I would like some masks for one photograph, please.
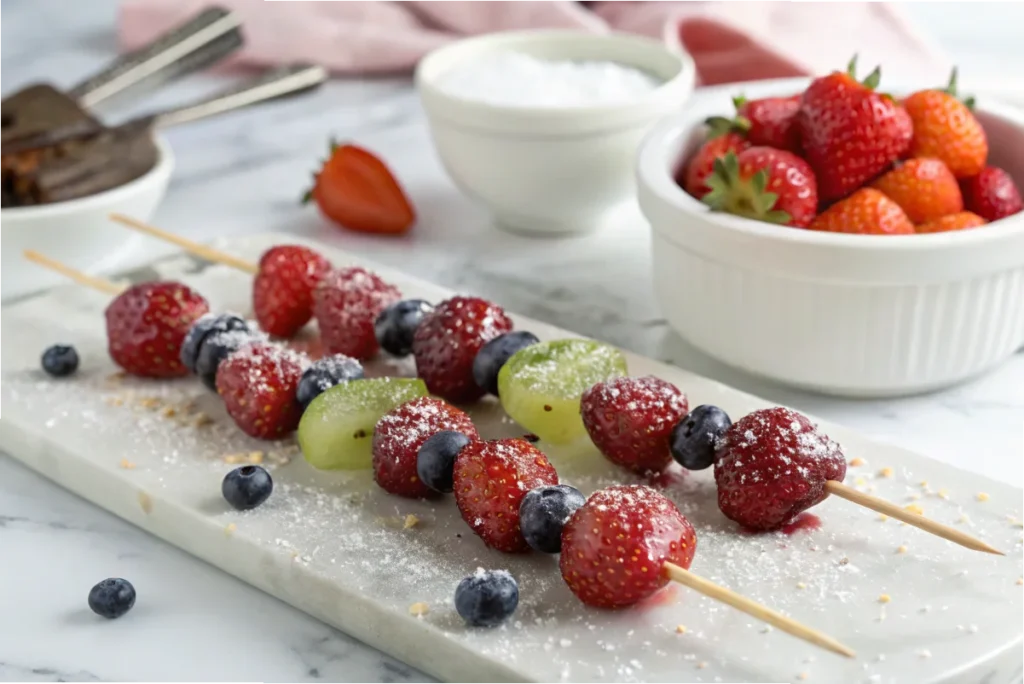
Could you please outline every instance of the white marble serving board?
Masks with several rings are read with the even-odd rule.
[[[673,472],[660,483],[696,526],[699,539],[692,570],[817,627],[857,650],[852,661],[827,653],[684,588],[669,588],[647,606],[615,613],[586,608],[574,598],[559,578],[556,558],[538,555],[508,556],[487,549],[466,527],[451,499],[412,501],[388,495],[374,485],[370,472],[330,473],[311,470],[288,442],[267,444],[242,436],[212,394],[194,379],[160,382],[120,378],[106,354],[102,315],[107,297],[73,285],[3,308],[1,443],[5,450],[54,481],[200,558],[416,667],[448,680],[624,681],[1015,682],[1021,679],[1022,629],[1022,491],[826,424],[827,431],[865,464],[848,469],[847,483],[900,503],[919,503],[926,515],[963,528],[1007,552],[1007,558],[972,552],[834,498],[813,509],[822,527],[791,534],[745,535],[719,513],[711,472]],[[478,566],[509,569],[520,581],[521,605],[511,622],[495,630],[467,629],[453,610],[454,585]],[[275,493],[265,505],[244,514],[231,510],[218,493],[227,455],[263,451],[275,479]],[[153,266],[160,277],[180,279],[201,290],[215,310],[249,311],[250,277],[221,267],[200,268],[188,258],[175,258]],[[657,374],[687,391],[691,404],[716,403],[737,417],[766,402],[677,368],[628,354],[631,374]],[[588,492],[616,482],[635,481],[586,446],[556,450],[541,444],[565,481]],[[83,358],[80,372],[71,379],[50,380],[38,368],[40,352],[54,342],[73,342]],[[482,435],[492,437],[523,434],[491,401],[471,408]],[[438,301],[452,293],[391,270],[376,269],[408,295]],[[295,236],[261,235],[225,243],[231,252],[255,259],[265,248]],[[572,335],[553,327],[516,316],[516,324],[548,339]],[[371,374],[410,373],[409,363],[381,361],[371,365]],[[358,257],[315,244],[338,265],[363,263]],[[409,607],[420,601],[430,606],[422,618],[410,616]],[[198,428],[192,423],[200,411],[214,421]],[[415,515],[419,523],[404,530],[407,515]]]

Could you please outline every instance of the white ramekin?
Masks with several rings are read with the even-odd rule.
[[[0,297],[7,300],[50,287],[67,279],[25,260],[22,255],[25,249],[34,249],[82,271],[100,273],[117,264],[119,256],[133,247],[141,237],[108,220],[109,214],[119,212],[145,221],[150,218],[165,193],[174,164],[174,159],[169,144],[159,136],[155,137],[159,157],[154,167],[141,177],[115,188],[82,198],[38,206],[6,208],[0,214],[2,225],[0,239]]]
[[[462,190],[490,208],[499,225],[520,232],[535,234],[579,233],[593,230],[607,211],[635,196],[635,151],[647,130],[660,118],[681,108],[693,89],[695,70],[691,57],[651,39],[627,35],[595,35],[572,31],[544,30],[492,34],[466,39],[433,52],[421,61],[416,72],[417,87],[427,115],[434,144],[449,175]],[[662,86],[634,102],[622,105],[549,109],[505,107],[458,98],[441,91],[436,85],[438,78],[457,63],[500,50],[512,50],[550,59],[608,60],[643,69],[664,80]]]
[[[807,84],[803,78],[711,88],[696,95],[684,115],[663,121],[643,140],[638,161],[639,202],[653,230],[653,279],[658,301],[671,326],[696,347],[729,365],[793,386],[836,395],[874,397],[911,394],[945,387],[978,375],[1006,359],[1024,344],[1024,214],[977,229],[929,235],[871,236],[826,233],[773,225],[715,213],[677,187],[672,174],[704,135],[700,124],[708,115],[734,112],[730,97],[741,92],[750,98],[799,93]],[[1024,187],[1024,111],[982,100],[978,110],[990,141],[990,163],[1005,169]]]

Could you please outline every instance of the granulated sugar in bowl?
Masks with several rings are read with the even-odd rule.
[[[635,199],[634,161],[640,141],[656,120],[681,109],[693,91],[695,68],[689,56],[652,39],[629,35],[593,35],[579,32],[546,30],[492,34],[466,39],[432,52],[417,67],[416,80],[436,148],[447,172],[462,191],[490,208],[498,225],[515,232],[544,235],[591,232],[599,227],[610,212]]]

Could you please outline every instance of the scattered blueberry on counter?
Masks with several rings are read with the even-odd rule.
[[[585,496],[576,488],[566,485],[554,485],[535,488],[525,495],[520,505],[520,526],[523,536],[531,548],[544,553],[559,553],[561,549],[561,536],[563,527],[575,511],[585,503]]]
[[[693,470],[705,469],[713,465],[716,442],[731,425],[731,420],[725,411],[713,405],[702,405],[695,408],[674,427],[670,437],[670,448],[673,458],[686,469]]]
[[[41,364],[44,371],[48,374],[54,377],[64,377],[73,374],[77,369],[79,365],[79,357],[74,347],[67,345],[53,345],[45,350],[41,358]]]
[[[518,605],[519,593],[517,582],[508,571],[500,570],[488,571],[479,567],[474,574],[463,579],[456,588],[455,597],[455,607],[460,616],[471,626],[484,627],[493,627],[499,625],[513,614]]]
[[[436,433],[427,439],[420,447],[417,453],[417,475],[424,485],[439,492],[448,493],[453,492],[453,474],[455,458],[462,449],[471,442],[470,438],[459,432],[444,430]]]
[[[343,354],[336,354],[316,360],[303,372],[297,390],[297,400],[304,410],[314,398],[328,389],[343,382],[364,378],[364,371],[362,365],[355,359]]]
[[[397,357],[405,357],[412,353],[413,338],[416,330],[423,318],[433,310],[433,306],[425,300],[401,300],[383,310],[376,319],[374,325],[375,335],[380,346],[388,353]]]
[[[226,475],[222,483],[222,493],[226,501],[237,510],[248,510],[256,507],[263,503],[271,495],[273,488],[273,482],[271,476],[262,466],[248,465],[234,469]]]
[[[524,348],[538,343],[539,339],[532,333],[525,331],[514,331],[500,335],[484,344],[475,357],[473,365],[473,378],[477,385],[496,397],[498,393],[498,374],[502,367],[515,353]]]
[[[136,592],[132,584],[125,579],[117,578],[108,578],[95,585],[89,593],[88,602],[90,608],[96,614],[109,619],[114,619],[120,617],[126,613],[134,606],[136,598]]]

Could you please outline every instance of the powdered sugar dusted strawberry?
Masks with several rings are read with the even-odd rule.
[[[292,337],[313,317],[313,292],[320,280],[331,268],[329,261],[313,250],[299,245],[280,245],[267,250],[260,259],[258,272],[253,281],[253,301],[254,313],[261,328],[270,335],[287,338]]]
[[[183,376],[189,373],[180,358],[182,344],[194,322],[209,311],[208,303],[200,294],[183,284],[175,282],[150,282],[135,285],[118,295],[108,306],[105,313],[109,353],[113,360],[129,374],[145,377],[165,378]]]
[[[787,408],[776,407],[753,412],[733,424],[723,436],[716,453],[715,472],[720,510],[729,518],[752,530],[774,530],[789,522],[802,511],[823,501],[828,495],[824,485],[828,480],[843,481],[847,465],[840,446],[823,433],[806,417]]]
[[[319,325],[324,347],[329,354],[343,354],[361,360],[367,360],[375,356],[379,349],[374,329],[374,323],[380,312],[401,298],[398,288],[386,282],[376,274],[361,267],[350,267],[333,270],[325,274],[314,291],[313,311]]]
[[[473,401],[483,396],[484,390],[474,381],[473,366],[477,353],[486,342],[513,329],[513,324],[502,308],[486,300],[473,297],[456,296],[441,303],[421,321],[414,336],[413,349],[418,374],[432,393],[456,403]]]
[[[562,577],[575,595],[586,604],[602,608],[620,608],[636,604],[664,587],[670,581],[662,571],[666,561],[689,569],[696,547],[696,536],[693,528],[672,501],[649,487],[635,485],[631,486],[615,486],[596,492],[572,516],[563,530],[560,563]]]
[[[652,376],[638,378],[628,377],[617,378],[596,384],[583,394],[581,402],[581,417],[589,435],[597,448],[612,462],[639,473],[659,472],[672,462],[669,446],[669,438],[674,425],[686,415],[688,407],[687,397],[671,383]]]
[[[241,347],[221,362],[216,375],[217,390],[224,402],[227,412],[246,434],[261,439],[278,439],[294,431],[303,412],[295,396],[302,373],[309,362],[307,358],[289,349],[264,342],[256,342]]]
[[[441,431],[459,432],[476,441],[480,437],[469,416],[459,409],[439,399],[428,397],[421,397],[402,404],[382,417],[375,427],[373,438],[373,467],[375,481],[384,489],[390,493],[411,498],[424,498],[438,493],[422,483],[417,474],[417,460],[418,450],[429,437]]]
[[[519,509],[523,498],[528,491],[540,486],[558,484],[557,473],[544,454],[526,440],[516,439],[473,442],[464,447],[456,457],[454,469],[454,495],[462,517],[487,546],[509,553],[528,551],[529,547],[521,532],[519,522]]]

